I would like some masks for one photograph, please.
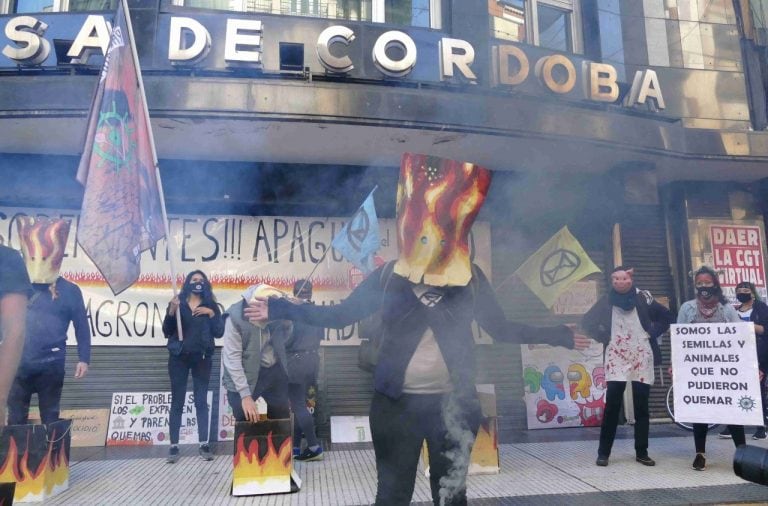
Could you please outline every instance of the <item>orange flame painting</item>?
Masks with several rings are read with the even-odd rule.
[[[290,434],[275,435],[271,430],[265,437],[248,436],[249,440],[246,444],[246,434],[241,432],[236,439],[236,446],[233,460],[234,468],[232,493],[236,496],[282,493],[291,491],[292,446]],[[276,450],[275,442],[279,445]]]
[[[21,244],[21,249],[30,278],[33,283],[53,283],[59,275],[70,227],[70,222],[60,219],[51,219],[42,217],[36,218],[29,216],[18,216],[16,222]]]
[[[4,460],[0,468],[0,482],[16,482],[14,502],[39,502],[67,489],[69,484],[69,461],[67,453],[67,446],[63,440],[57,441],[55,429],[51,434],[51,442],[46,442],[45,433],[40,437],[34,437],[40,434],[33,434],[32,426],[18,426],[27,429],[24,434],[17,431],[5,440],[8,445]],[[38,463],[30,465],[33,456],[31,448],[36,444],[47,445],[47,450]],[[16,436],[27,437],[24,452],[19,452],[19,445]]]

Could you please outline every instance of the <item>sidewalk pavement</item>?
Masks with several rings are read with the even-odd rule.
[[[647,467],[635,462],[631,427],[620,427],[609,467],[595,466],[598,428],[561,429],[540,431],[523,431],[508,436],[511,442],[500,445],[501,473],[497,475],[471,476],[468,480],[469,503],[473,506],[509,505],[611,505],[759,503],[768,505],[768,487],[749,483],[735,476],[732,469],[734,447],[731,440],[717,439],[718,429],[711,431],[707,443],[707,469],[703,473],[691,469],[694,454],[692,434],[672,425],[652,425],[649,453],[657,462],[656,467]],[[334,506],[371,504],[375,498],[376,481],[374,453],[370,444],[348,445],[333,444],[321,462],[296,463],[296,469],[303,482],[301,490],[293,494],[238,498],[229,495],[232,477],[232,443],[215,443],[215,460],[207,463],[198,458],[196,446],[182,447],[182,457],[177,464],[166,464],[167,447],[141,448],[99,448],[73,449],[69,490],[47,501],[45,505],[271,505]],[[431,504],[428,480],[420,467],[413,499],[416,504]],[[768,449],[768,441],[753,441],[748,429],[748,443]]]

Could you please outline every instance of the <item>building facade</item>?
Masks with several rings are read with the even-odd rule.
[[[500,299],[510,317],[535,324],[579,322],[579,312],[554,314],[512,277],[516,268],[547,239],[566,224],[604,272],[620,263],[636,266],[638,284],[674,308],[694,295],[689,273],[703,263],[718,264],[712,226],[752,226],[761,231],[760,255],[765,251],[763,199],[768,159],[760,2],[709,0],[129,0],[169,214],[187,216],[348,217],[376,184],[379,216],[393,219],[399,159],[407,151],[476,162],[495,171],[491,193],[480,219],[490,227],[488,263]],[[78,213],[83,191],[74,178],[83,143],[86,118],[108,40],[115,0],[0,0],[0,236],[13,246],[13,213],[21,209]],[[109,345],[110,330],[94,351],[92,372],[85,381],[66,383],[65,407],[106,407],[114,390],[167,390],[162,346]],[[355,346],[324,346],[319,402],[323,416],[366,414],[372,379],[357,368]],[[480,383],[496,383],[502,433],[525,427],[519,346],[479,345]],[[752,270],[715,265],[732,278],[765,274],[761,257]],[[653,395],[654,417],[665,417],[659,376]],[[183,269],[206,268],[204,256],[183,264]],[[596,294],[606,287],[598,275]],[[278,262],[270,256],[255,262]]]

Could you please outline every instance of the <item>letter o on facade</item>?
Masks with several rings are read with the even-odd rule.
[[[389,31],[382,34],[377,40],[372,51],[372,55],[374,63],[379,70],[384,74],[391,77],[402,77],[410,73],[415,66],[417,61],[417,50],[416,45],[412,38],[403,32],[397,31]],[[394,60],[387,55],[387,50],[396,47],[403,51],[404,55],[400,60]]]
[[[569,59],[562,55],[557,54],[540,59],[537,65],[537,73],[544,86],[553,92],[560,94],[564,94],[569,92],[574,88],[576,81],[576,70],[574,65]],[[564,82],[558,82],[553,75],[554,70],[557,66],[561,66],[566,72],[567,76]]]

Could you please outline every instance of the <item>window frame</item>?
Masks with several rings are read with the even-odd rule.
[[[570,13],[572,54],[583,54],[583,38],[581,20],[581,4],[580,0],[526,0],[527,5],[530,5],[530,14],[526,14],[526,22],[528,22],[527,33],[534,46],[540,46],[539,21],[538,10],[539,4],[566,11]]]

